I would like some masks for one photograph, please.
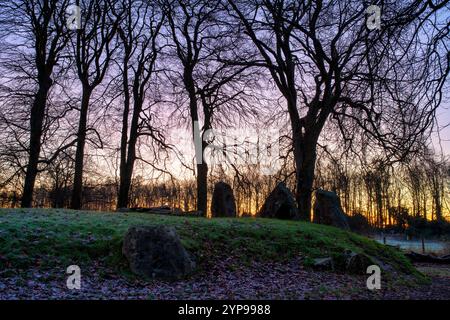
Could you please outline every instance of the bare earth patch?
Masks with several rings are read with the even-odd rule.
[[[294,260],[287,264],[277,263],[254,263],[250,266],[234,267],[230,260],[215,264],[204,273],[195,275],[189,279],[172,282],[162,281],[137,281],[109,272],[97,272],[105,269],[98,267],[82,268],[82,290],[69,290],[66,286],[66,275],[64,269],[48,271],[36,270],[28,270],[18,274],[0,274],[0,299],[91,299],[95,300],[102,299],[241,299],[400,299],[450,299],[450,279],[448,266],[417,265],[419,269],[428,274],[432,280],[430,284],[413,287],[405,285],[389,285],[382,282],[382,290],[370,291],[366,288],[366,277],[311,270],[303,267],[299,261]]]

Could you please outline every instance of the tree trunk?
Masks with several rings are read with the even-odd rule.
[[[307,221],[311,221],[312,193],[315,172],[316,156],[316,142],[304,141],[300,145],[300,150],[295,150],[296,166],[296,199],[299,211],[299,219]]]
[[[41,149],[42,127],[45,115],[45,112],[48,93],[52,84],[52,79],[47,79],[40,87],[35,97],[31,111],[30,120],[30,137],[29,158],[27,166],[24,186],[21,207],[24,208],[28,208],[32,207],[34,186],[38,170],[39,157]]]
[[[324,124],[324,120],[318,124],[314,120],[307,117],[300,119],[299,117],[295,95],[291,92],[292,99],[288,99],[288,106],[293,135],[293,145],[294,159],[296,167],[296,199],[299,211],[298,215],[298,219],[307,221],[311,221],[312,196],[316,162],[317,157],[317,153],[316,149],[319,136]]]
[[[190,114],[192,123],[192,132],[194,143],[202,144],[199,146],[195,146],[196,150],[197,172],[197,211],[201,211],[205,217],[207,215],[207,181],[208,167],[204,158],[204,152],[207,144],[203,141],[202,130],[200,126],[198,112],[198,106],[195,85],[192,75],[193,71],[190,69],[185,69],[184,74],[184,83],[189,95]],[[197,154],[197,148],[201,149],[201,155]]]
[[[131,176],[130,181],[126,181],[127,179],[127,161],[128,139],[128,123],[130,107],[130,97],[128,83],[128,78],[126,73],[124,77],[123,87],[125,100],[124,101],[124,109],[122,121],[122,125],[120,157],[120,182],[117,203],[117,209],[123,208],[127,208],[129,204],[128,196],[131,183]],[[127,71],[128,65],[125,60],[125,74]]]
[[[204,216],[207,216],[207,186],[208,168],[207,164],[203,161],[201,164],[197,164],[197,210],[202,212]]]
[[[129,205],[129,195],[131,187],[132,176],[133,172],[135,159],[133,158],[127,160],[124,171],[121,175],[118,199],[117,208],[127,208]]]
[[[435,213],[436,219],[437,221],[441,221],[443,220],[442,215],[442,205],[440,193],[439,191],[435,191],[434,197],[435,207]]]
[[[121,171],[120,183],[118,201],[117,208],[124,208],[128,207],[129,203],[129,194],[131,186],[132,178],[136,156],[136,145],[138,137],[138,122],[140,110],[135,109],[135,113],[133,116],[133,120],[130,132],[130,138],[128,144],[128,151],[123,168],[123,172]]]
[[[71,209],[77,210],[81,209],[82,205],[83,174],[84,166],[84,159],[85,151],[88,110],[89,106],[90,98],[92,91],[87,88],[83,88],[83,95],[81,104],[81,108],[79,126],[77,136],[78,137],[75,164],[74,184],[73,188],[71,204]]]

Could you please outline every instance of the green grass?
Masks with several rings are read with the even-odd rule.
[[[167,225],[175,227],[185,248],[196,256],[200,269],[210,261],[225,256],[233,255],[240,264],[245,264],[253,260],[284,260],[300,255],[304,258],[305,264],[311,263],[313,258],[332,256],[338,261],[346,250],[367,254],[377,260],[389,265],[402,274],[413,274],[418,278],[423,277],[397,249],[385,246],[361,236],[332,227],[303,222],[245,218],[241,219],[215,219],[174,217],[134,213],[94,212],[51,209],[0,209],[0,269],[23,269],[35,266],[43,268],[63,267],[72,264],[82,265],[88,263],[99,262],[126,272],[126,263],[121,253],[122,238],[131,225]]]

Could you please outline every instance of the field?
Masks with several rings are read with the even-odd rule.
[[[0,297],[9,299],[76,298],[88,299],[121,298],[143,299],[216,298],[267,298],[284,299],[311,298],[328,299],[401,297],[402,289],[407,288],[410,295],[420,294],[422,286],[430,292],[434,280],[420,273],[397,249],[388,247],[363,237],[331,227],[302,222],[247,218],[239,219],[213,219],[152,215],[141,213],[90,212],[63,210],[30,209],[1,209],[0,217]],[[153,225],[158,224],[170,225],[176,229],[186,249],[195,256],[198,268],[190,278],[173,282],[139,279],[132,275],[121,253],[122,238],[129,227],[135,225]],[[383,290],[371,292],[365,287],[365,275],[351,275],[338,271],[315,271],[311,266],[315,258],[332,257],[338,262],[346,250],[367,254],[383,267]],[[81,266],[84,288],[75,292],[65,288],[66,268],[70,265]]]

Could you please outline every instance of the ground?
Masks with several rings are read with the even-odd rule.
[[[0,210],[0,299],[407,299],[450,299],[450,272],[446,266],[418,265],[416,270],[399,251],[351,233],[337,229],[308,223],[265,219],[213,219],[174,217],[129,213],[102,213],[61,210]],[[191,277],[173,282],[138,279],[130,273],[120,251],[122,238],[129,226],[139,224],[167,224],[176,228],[184,245],[197,258],[198,270]],[[382,274],[382,290],[371,291],[366,288],[367,275],[351,275],[340,272],[316,271],[310,267],[313,258],[330,256],[338,258],[346,250],[365,253],[391,265],[390,271]],[[66,267],[75,264],[81,266],[82,290],[69,290],[66,286]]]

